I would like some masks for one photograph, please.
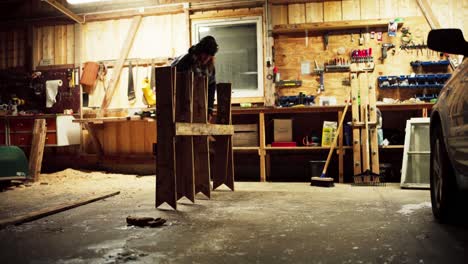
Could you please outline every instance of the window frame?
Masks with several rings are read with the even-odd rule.
[[[263,47],[263,23],[262,16],[250,16],[248,17],[235,18],[215,19],[208,19],[198,20],[192,21],[192,42],[196,43],[199,39],[199,29],[202,27],[230,25],[249,24],[256,23],[257,48],[257,90],[248,90],[236,89],[233,86],[233,91],[232,98],[245,98],[264,97],[264,79],[263,58],[264,54]]]

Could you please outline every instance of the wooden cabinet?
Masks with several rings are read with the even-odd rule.
[[[67,146],[80,144],[80,128],[79,124],[73,123],[74,117],[70,115],[40,115],[36,116],[8,116],[0,117],[0,145],[13,145],[22,147],[26,147],[32,145],[32,137],[35,118],[42,118],[46,120],[47,133],[46,136],[46,146]]]

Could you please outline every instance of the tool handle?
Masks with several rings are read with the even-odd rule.
[[[326,162],[321,175],[322,178],[325,177],[329,163],[330,163],[331,157],[337,142],[338,136],[338,134],[343,124],[346,114],[349,104],[347,101],[344,109],[343,112],[343,113],[339,122],[339,124],[330,148]]]

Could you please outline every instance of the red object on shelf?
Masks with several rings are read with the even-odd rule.
[[[272,142],[271,146],[274,147],[295,147],[297,146],[296,142]]]

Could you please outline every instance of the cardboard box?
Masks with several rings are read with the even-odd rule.
[[[254,147],[259,146],[258,135],[258,125],[256,124],[236,124],[234,125],[233,146],[236,147]]]
[[[276,142],[291,142],[293,141],[292,130],[292,119],[273,119],[274,135],[273,141]]]

